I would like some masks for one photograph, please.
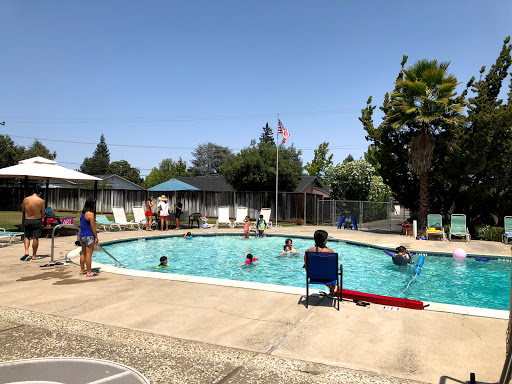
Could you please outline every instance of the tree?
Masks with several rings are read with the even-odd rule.
[[[276,145],[274,140],[273,133],[272,129],[269,127],[268,122],[267,122],[265,127],[262,128],[263,132],[260,136],[259,144],[267,144],[275,146]]]
[[[143,180],[140,176],[140,170],[131,166],[126,160],[119,160],[121,161],[116,161],[109,164],[107,170],[106,174],[115,174],[124,178],[136,184],[141,185]]]
[[[252,141],[250,146],[243,149],[238,153],[230,157],[226,161],[221,167],[221,173],[225,180],[237,190],[246,191],[270,191],[275,190],[276,180],[276,167],[277,149],[275,145],[262,143],[257,145]],[[279,191],[293,191],[297,186],[302,173],[302,161],[300,157],[302,153],[299,149],[297,151],[293,145],[286,147],[280,144],[279,151]]]
[[[317,177],[322,184],[325,180],[325,170],[333,164],[332,159],[334,154],[328,155],[329,150],[328,148],[329,142],[324,142],[318,146],[320,147],[314,150],[314,157],[311,163],[307,163],[304,168],[308,173],[309,175]]]
[[[196,176],[201,176],[214,174],[218,174],[220,171],[220,167],[232,153],[228,147],[225,147],[208,142],[209,143],[198,145],[194,152],[191,153],[194,157],[191,162],[194,165],[188,170]]]
[[[419,224],[420,228],[426,227],[426,218],[430,211],[429,196],[429,177],[436,141],[434,136],[439,134],[443,129],[448,129],[461,121],[460,113],[463,108],[463,104],[455,98],[455,89],[457,85],[457,80],[455,76],[447,73],[449,62],[439,62],[435,59],[431,60],[423,60],[418,61],[406,69],[402,69],[404,76],[397,80],[395,90],[391,95],[391,101],[388,108],[386,118],[393,128],[409,130],[413,137],[408,144],[410,164],[414,172],[420,176],[419,217]]]
[[[170,158],[165,159],[160,163],[158,168],[154,167],[153,168],[146,178],[144,182],[146,188],[150,188],[154,186],[169,180],[170,179],[178,177],[184,177],[189,176],[188,172],[186,171],[187,167],[181,156],[177,162],[174,161]]]
[[[510,37],[507,37],[504,41],[501,51],[496,61],[485,76],[485,66],[481,68],[479,80],[475,82],[474,76],[466,86],[471,89],[474,95],[468,99],[468,110],[467,123],[460,126],[444,143],[442,151],[449,154],[449,158],[441,152],[438,163],[443,172],[439,177],[446,189],[444,199],[439,199],[438,203],[445,212],[464,212],[469,218],[470,227],[479,224],[497,225],[500,220],[512,210],[512,125],[512,78],[509,87],[508,99],[505,104],[498,97],[504,81],[512,63]]]
[[[110,154],[103,134],[102,134],[99,142],[94,152],[92,157],[85,158],[80,168],[81,172],[91,175],[103,175],[107,173],[109,162],[110,164]]]
[[[330,186],[330,196],[334,199],[340,200],[389,201],[391,194],[391,189],[383,183],[382,178],[376,174],[375,168],[365,160],[360,159],[349,162],[344,162],[328,168],[326,172],[326,177]]]
[[[354,159],[352,155],[350,153],[343,161],[344,163],[349,162],[350,162],[354,161]]]
[[[16,145],[8,135],[0,135],[0,168],[12,166],[17,164],[22,158],[25,151],[24,147]]]
[[[57,155],[55,151],[53,153],[44,145],[39,141],[38,140],[34,140],[34,141],[30,147],[26,150],[23,156],[23,159],[26,159],[39,156],[50,160],[54,160],[55,159]]]

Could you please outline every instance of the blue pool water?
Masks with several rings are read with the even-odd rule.
[[[286,237],[272,236],[261,239],[242,240],[239,236],[197,236],[190,240],[179,237],[151,238],[133,240],[102,245],[106,250],[122,263],[124,268],[164,273],[170,273],[275,284],[305,288],[305,273],[303,267],[303,252],[313,245],[313,239],[293,238],[293,246],[301,254],[293,256],[280,256]],[[403,293],[414,275],[414,265],[405,268],[395,266],[388,255],[379,249],[330,240],[327,245],[338,253],[344,270],[343,287],[352,290],[388,296],[475,307],[509,310],[511,262],[495,260],[480,262],[472,258],[459,262],[450,257],[426,256],[421,273]],[[94,261],[114,265],[114,261],[102,252],[94,252]],[[161,270],[155,270],[161,256],[167,256],[171,267]],[[245,257],[249,253],[260,259],[253,265],[245,265]]]

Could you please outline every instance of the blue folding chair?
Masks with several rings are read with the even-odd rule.
[[[342,295],[342,265],[338,263],[338,253],[320,252],[306,252],[306,261],[305,265],[306,273],[306,308],[308,308],[309,292],[309,284],[334,285],[337,287],[337,304],[336,309],[339,310],[340,302]]]

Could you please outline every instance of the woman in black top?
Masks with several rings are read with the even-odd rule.
[[[177,202],[175,206],[175,210],[176,226],[175,230],[179,230],[180,228],[180,219],[182,211],[182,206],[181,199],[179,198],[177,198]]]

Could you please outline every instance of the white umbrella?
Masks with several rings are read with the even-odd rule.
[[[40,157],[35,157],[30,159],[22,160],[16,165],[0,169],[0,178],[23,178],[27,177],[30,179],[64,180],[87,181],[100,181],[102,179],[92,176],[60,166],[57,162]]]
[[[48,188],[49,180],[63,180],[86,181],[95,181],[95,198],[97,193],[97,181],[103,180],[102,179],[92,176],[60,166],[57,162],[41,157],[34,157],[29,159],[23,160],[16,165],[0,169],[0,178],[25,178],[25,189],[28,185],[28,179],[46,180],[46,196],[48,196]],[[47,199],[45,199],[45,208],[47,205]],[[24,218],[22,222],[24,224]]]

